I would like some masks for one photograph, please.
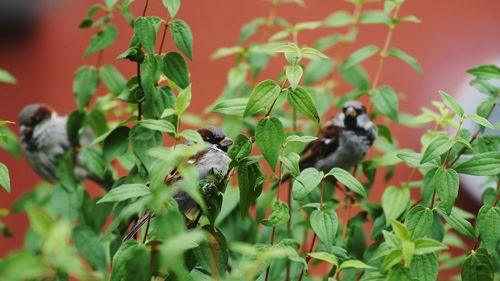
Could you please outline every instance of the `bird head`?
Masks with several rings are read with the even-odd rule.
[[[26,106],[21,110],[19,114],[18,119],[20,125],[20,129],[21,135],[30,135],[33,131],[36,126],[45,122],[49,120],[55,112],[52,108],[46,105],[42,104],[31,104]]]
[[[367,128],[367,126],[371,126],[371,122],[368,116],[366,107],[361,103],[357,101],[347,101],[342,108],[342,112],[340,117],[343,121],[344,125],[347,129],[355,129],[359,127]]]
[[[220,149],[226,152],[227,152],[228,148],[233,144],[233,140],[227,136],[225,134],[222,129],[214,126],[209,126],[202,128],[198,129],[198,133],[202,136],[203,140],[210,146],[215,146]]]

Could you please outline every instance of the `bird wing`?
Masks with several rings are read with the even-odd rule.
[[[301,159],[299,163],[300,170],[306,169],[304,168],[314,167],[319,160],[333,153],[338,149],[340,136],[343,128],[337,125],[332,120],[325,124],[325,125],[320,132],[317,139],[311,142],[306,146],[301,155]]]

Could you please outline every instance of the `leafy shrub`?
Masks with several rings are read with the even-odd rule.
[[[68,135],[77,141],[83,127],[91,127],[97,136],[92,146],[80,148],[88,161],[88,168],[100,175],[111,172],[117,177],[112,190],[102,197],[91,198],[81,182],[75,180],[69,153],[57,170],[65,177],[57,185],[42,183],[14,204],[12,212],[27,212],[30,222],[23,248],[5,257],[0,263],[0,280],[67,280],[69,276],[84,280],[301,280],[312,279],[310,269],[320,263],[324,265],[316,274],[326,280],[436,280],[440,270],[460,268],[462,280],[494,280],[500,265],[500,222],[499,191],[500,157],[498,135],[485,133],[485,129],[496,129],[487,119],[496,105],[499,89],[489,81],[500,78],[500,69],[493,65],[482,65],[467,71],[475,77],[469,84],[487,96],[474,113],[466,114],[460,104],[447,93],[440,92],[432,108],[422,108],[422,113],[415,117],[398,109],[399,93],[388,85],[381,85],[380,77],[386,57],[398,58],[418,72],[423,72],[417,60],[405,52],[390,46],[393,32],[408,23],[419,23],[414,15],[400,16],[404,0],[385,0],[381,10],[366,10],[364,0],[351,0],[353,11],[336,11],[323,20],[291,24],[276,14],[278,5],[302,4],[302,0],[272,0],[270,16],[256,18],[242,27],[238,45],[217,50],[212,58],[235,57],[236,64],[228,71],[228,82],[222,94],[207,110],[222,116],[222,127],[235,141],[229,152],[234,173],[227,187],[216,191],[209,201],[195,179],[196,174],[187,159],[204,147],[176,145],[184,140],[201,144],[199,135],[193,130],[182,130],[181,125],[202,126],[201,118],[186,113],[190,103],[197,100],[192,94],[187,60],[192,60],[192,35],[188,24],[176,16],[181,0],[162,0],[170,16],[166,19],[148,15],[148,0],[135,2],[134,6],[144,4],[142,16],[134,16],[129,8],[133,0],[105,0],[103,4],[94,4],[79,27],[97,30],[85,52],[85,57],[96,56],[115,41],[117,32],[111,18],[121,14],[135,31],[129,47],[116,57],[137,67],[137,74],[127,80],[113,65],[84,65],[76,71],[73,89],[78,107],[69,117]],[[325,113],[333,106],[340,108],[345,101],[360,98],[368,100],[372,120],[379,124],[374,150],[379,151],[351,172],[336,168],[327,173],[299,168],[300,153],[305,145],[312,141]],[[184,216],[172,199],[172,188],[166,188],[162,180],[174,169],[183,176],[182,188],[189,191],[204,211],[198,227],[187,229]],[[487,176],[489,188],[483,193],[483,204],[477,216],[455,207],[460,181],[459,174]],[[341,49],[355,43],[360,27],[366,24],[387,25],[387,36],[383,46],[370,45],[361,47],[346,57],[342,57]],[[413,127],[434,127],[422,134],[420,151],[399,147],[388,124],[395,124]],[[409,179],[394,186],[385,186],[380,204],[369,198],[376,175],[383,172],[386,183],[402,165],[412,169]],[[155,215],[134,240],[123,241],[129,223],[147,210],[153,210]],[[283,54],[287,63],[276,80],[263,80],[261,72]],[[298,41],[303,33],[321,28],[327,35],[310,46]],[[379,60],[372,80],[360,63],[370,59]],[[268,29],[277,31],[262,43],[249,41],[255,34]],[[0,165],[0,183],[8,192],[10,187],[7,167]],[[344,82],[353,87],[350,92],[332,96],[333,89]],[[93,98],[101,81],[110,92]],[[164,42],[169,31],[175,48],[164,50]],[[462,126],[464,122],[478,123],[478,129],[471,132]],[[11,133],[2,126],[3,138],[16,145]],[[331,60],[326,54],[336,47],[339,53]],[[0,72],[6,82],[16,81],[5,72]],[[290,184],[281,183],[286,173],[292,177]],[[454,128],[455,134],[448,136],[447,127]],[[0,224],[5,234],[10,234],[6,225]],[[328,178],[335,178],[339,184],[333,185]]]

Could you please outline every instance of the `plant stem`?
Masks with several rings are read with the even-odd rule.
[[[493,206],[494,207],[496,207],[500,200],[500,181],[497,181],[497,185],[496,192],[497,190],[497,195],[494,201]]]
[[[151,213],[149,213],[148,216],[147,225],[146,223],[146,228],[143,239],[143,244],[147,243],[146,242],[149,230],[151,218]]]
[[[344,238],[346,238],[347,235],[348,221],[350,217],[352,207],[352,203],[353,203],[351,198],[346,196],[347,206],[344,216],[344,224],[342,236]]]
[[[320,210],[323,210],[323,204],[324,198],[323,200],[324,194],[323,196],[324,192],[324,180],[321,181],[320,196]]]
[[[376,73],[373,80],[371,88],[375,89],[378,85],[382,71],[385,58],[387,56],[387,52],[394,32],[395,26],[395,25],[391,23],[389,27],[389,30],[385,40],[384,45],[382,49],[379,54],[379,60]],[[400,6],[396,6],[395,10],[391,19],[396,18],[400,8]]]
[[[143,7],[142,17],[144,17],[146,13],[148,7],[149,1],[150,0],[146,0],[144,8]]]
[[[268,28],[272,28],[274,25],[275,20],[277,12],[277,7],[279,3],[279,0],[273,0],[272,3],[271,10],[266,23]]]
[[[102,63],[103,56],[104,50],[102,50],[98,52],[98,55],[96,64],[96,68],[98,72],[100,72],[99,70]]]
[[[443,170],[444,169],[446,169],[450,167],[447,163],[452,150],[453,146],[448,150],[442,165]],[[458,136],[459,133],[463,123],[464,119],[461,117],[459,121],[459,124],[457,129],[453,138],[453,141],[455,141]],[[431,201],[431,205],[430,208],[432,209],[434,205],[434,202],[436,194],[436,189],[434,188]]]
[[[448,166],[449,167],[453,167],[453,166],[459,159],[467,149],[468,148],[464,146],[459,152],[455,158]],[[479,126],[479,127],[472,136],[469,142],[471,144],[476,140],[481,132],[481,126]],[[488,116],[487,120],[493,111],[496,105],[496,103],[494,103],[490,109],[487,115]]]
[[[279,180],[276,195],[276,200],[279,200],[280,192],[280,187],[282,180],[282,162],[279,162],[279,170],[278,168],[279,174]],[[270,245],[274,245],[276,227],[274,226],[273,225],[272,232],[270,241]],[[267,268],[265,277],[265,281],[268,281],[271,265],[270,264]],[[289,208],[290,210],[290,207]]]
[[[292,210],[291,206],[292,202],[291,198],[292,196],[292,181],[290,178],[289,183],[289,187],[288,192],[287,203],[289,207],[289,216],[290,218],[287,224],[287,233],[290,233],[291,228]],[[288,259],[287,264],[287,265],[285,281],[289,281],[290,279],[291,267],[291,263]]]
[[[166,35],[167,30],[169,25],[168,22],[166,22],[164,28],[161,41],[160,46],[158,51],[158,55],[159,54],[161,55],[163,48]]]
[[[317,237],[316,233],[314,233],[311,245],[309,250],[308,253],[311,253],[313,251],[315,242]],[[298,279],[298,281],[301,281],[303,277],[304,271],[305,269],[303,268]],[[308,256],[306,258],[306,264],[308,265],[309,262],[311,258],[312,257]]]
[[[141,83],[141,73],[140,64],[141,63],[137,62],[137,75],[139,87],[142,88]],[[142,116],[142,102],[138,102],[138,121],[140,121]]]

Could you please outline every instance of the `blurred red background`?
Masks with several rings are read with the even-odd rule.
[[[406,98],[400,104],[401,110],[417,114],[421,105],[430,106],[430,99],[437,99],[437,90],[444,90],[453,95],[464,80],[469,80],[464,70],[485,62],[499,54],[500,36],[498,36],[500,1],[482,0],[408,0],[400,12],[401,16],[413,14],[422,20],[422,24],[403,24],[396,29],[391,45],[404,50],[419,60],[425,72],[421,76],[399,61],[387,59],[382,73],[381,84],[390,84],[398,91],[405,93]],[[33,29],[22,29],[14,36],[0,37],[0,67],[9,71],[17,78],[18,84],[14,86],[0,85],[0,119],[15,121],[21,108],[29,103],[42,102],[52,105],[60,113],[65,114],[73,110],[75,105],[72,89],[73,72],[82,64],[96,64],[96,55],[84,60],[82,55],[94,30],[79,30],[78,25],[85,16],[87,8],[98,1],[85,0],[75,1],[54,1],[38,10],[38,18],[31,17]],[[267,1],[253,0],[216,0],[206,1],[184,0],[178,16],[190,25],[194,36],[194,55],[190,67],[194,101],[189,110],[194,113],[201,113],[219,94],[225,85],[227,71],[233,64],[233,59],[210,60],[210,55],[219,47],[237,45],[240,28],[243,24],[259,16],[267,16],[271,8]],[[0,150],[0,160],[9,167],[11,175],[12,194],[0,190],[0,208],[9,208],[22,195],[41,180],[31,169],[24,159],[20,161]],[[278,14],[293,23],[304,21],[320,20],[339,9],[352,10],[351,5],[342,0],[306,0],[306,6],[302,8],[295,5],[283,5],[278,8]],[[132,33],[123,19],[115,16],[113,23],[119,26],[118,40],[112,47],[104,52],[103,63],[115,63],[127,77],[133,74],[135,66],[127,62],[114,62],[115,57],[127,48]],[[12,250],[22,246],[22,239],[28,223],[25,215],[13,214],[4,220],[14,233],[13,238],[0,237],[0,258]],[[361,26],[357,47],[369,44],[382,45],[388,29],[382,26]],[[402,147],[418,149],[421,130],[398,128],[394,132]],[[285,62],[275,58],[262,78],[276,78]],[[167,13],[159,0],[151,0],[148,13],[165,17]],[[329,34],[327,29],[311,32],[306,32],[300,39],[301,44]],[[462,194],[461,199],[463,208],[474,209],[473,203]],[[395,181],[407,178],[409,171],[398,169]],[[380,181],[372,198],[379,198],[384,186]],[[135,15],[142,8],[143,0],[137,0],[133,4]],[[368,72],[374,74],[375,60],[366,63]],[[175,49],[169,38],[164,49]],[[380,7],[381,3],[373,3],[367,7]],[[101,87],[100,94],[106,91]]]

